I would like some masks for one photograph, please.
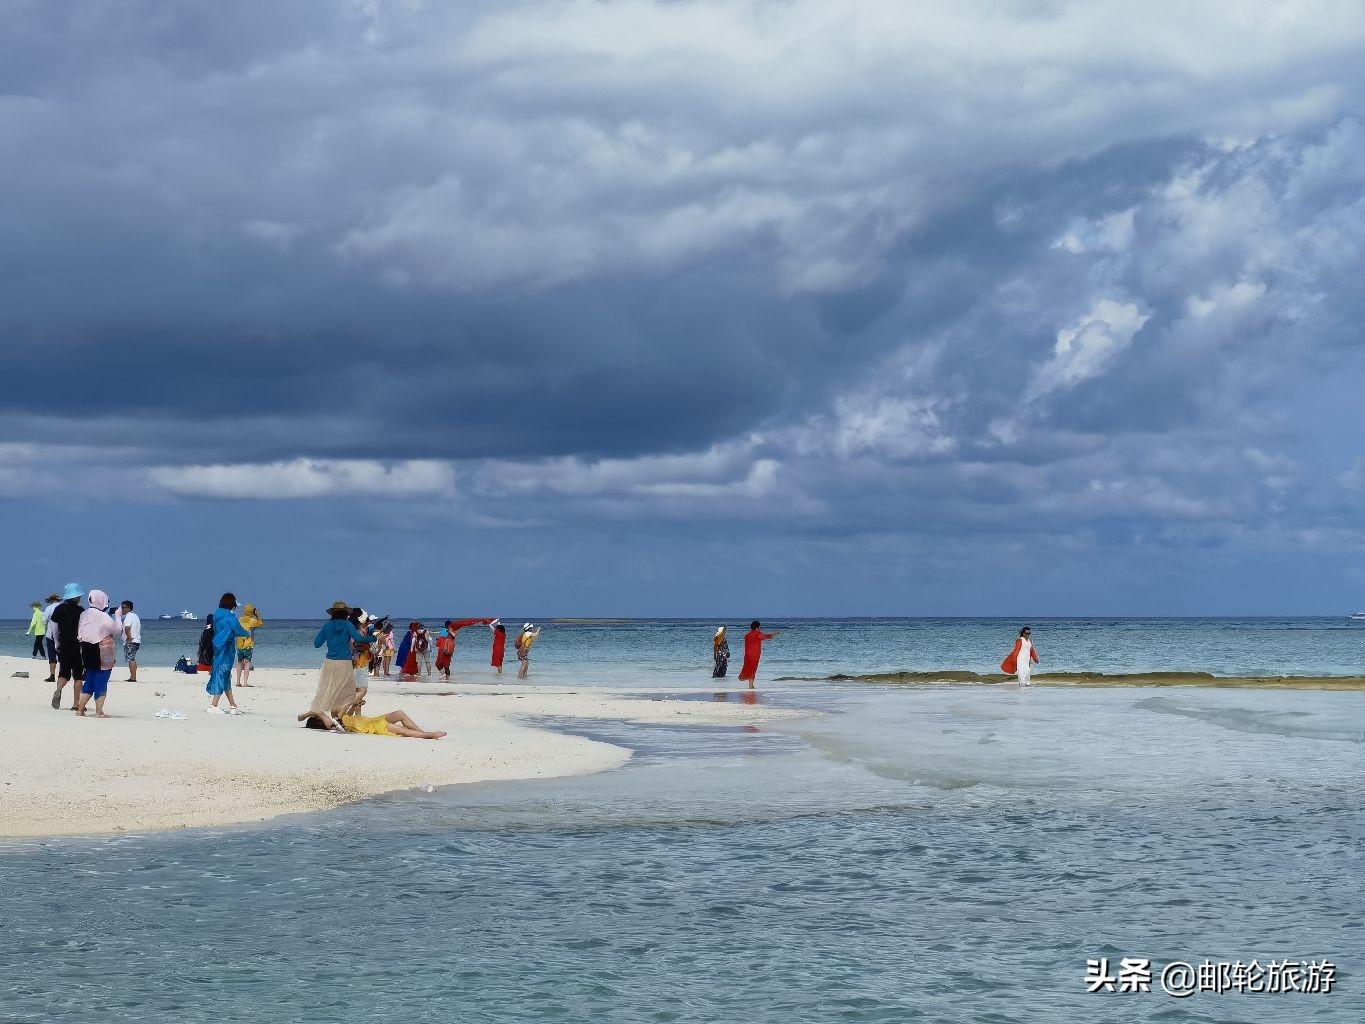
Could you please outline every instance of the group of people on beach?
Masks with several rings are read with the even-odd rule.
[[[88,594],[76,583],[67,583],[61,594],[51,593],[45,602],[33,602],[28,633],[34,637],[33,656],[46,656],[49,667],[47,682],[56,684],[51,699],[51,708],[60,709],[64,687],[71,685],[72,711],[84,717],[93,700],[95,718],[109,718],[104,711],[110,678],[116,665],[118,641],[122,642],[124,658],[129,672],[128,681],[137,682],[137,654],[141,644],[141,622],[132,601],[126,599],[113,608],[105,591],[93,589]]]
[[[458,631],[476,625],[488,626],[492,634],[490,665],[502,675],[507,631],[499,619],[489,617],[445,620],[443,631],[433,644],[431,634],[420,620],[411,622],[401,641],[394,647],[393,624],[388,616],[375,616],[339,600],[328,609],[328,619],[314,638],[314,647],[327,649],[315,694],[308,710],[297,717],[306,727],[320,730],[440,740],[446,733],[422,729],[402,710],[379,715],[363,715],[370,678],[377,675],[381,665],[387,678],[392,659],[398,660],[398,681],[412,681],[432,675],[432,651],[435,647],[434,669],[441,679],[449,679]],[[528,621],[513,644],[520,663],[518,678],[525,679],[529,673],[531,648],[542,630]]]
[[[502,675],[507,631],[499,619],[489,617],[445,620],[443,631],[434,639],[422,621],[411,621],[401,640],[395,644],[393,621],[337,600],[328,611],[328,619],[315,638],[314,647],[328,648],[313,703],[298,719],[310,728],[434,739],[445,735],[421,729],[401,710],[374,717],[361,715],[371,678],[389,677],[396,659],[399,681],[414,681],[435,675],[448,681],[459,631],[473,626],[486,625],[492,634],[490,665]],[[106,719],[105,704],[120,639],[130,682],[137,682],[137,655],[141,645],[141,621],[129,599],[112,608],[106,592],[96,589],[86,592],[74,581],[42,602],[34,601],[28,633],[33,636],[33,657],[47,656],[50,682],[57,684],[51,698],[52,709],[60,709],[64,687],[72,687],[72,710],[83,717],[93,700],[95,717]],[[265,625],[253,603],[244,605],[239,616],[236,596],[229,591],[209,615],[200,639],[197,666],[192,668],[182,659],[178,669],[207,672],[208,714],[242,715],[234,695],[234,669],[237,687],[249,687],[257,630]],[[1001,664],[1002,672],[1016,677],[1022,686],[1031,685],[1032,665],[1040,661],[1027,626],[1020,630],[1013,649]],[[744,637],[744,659],[738,679],[754,687],[764,643],[778,636],[782,630],[765,631],[756,619]],[[519,662],[518,679],[528,678],[531,650],[542,629],[527,621],[513,644]],[[713,678],[725,678],[729,663],[728,626],[719,625],[713,635]]]

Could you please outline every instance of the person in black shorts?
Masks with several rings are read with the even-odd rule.
[[[64,589],[61,603],[53,612],[50,622],[57,627],[57,638],[56,642],[58,667],[57,684],[51,699],[51,708],[60,709],[62,687],[72,682],[73,710],[76,706],[84,676],[84,670],[78,633],[79,620],[83,611],[81,600],[85,591],[76,583],[68,583]]]

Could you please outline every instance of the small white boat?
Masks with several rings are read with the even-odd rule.
[[[188,610],[183,610],[178,615],[166,613],[159,616],[159,620],[174,620],[197,621],[199,616]]]
[[[1365,621],[1365,611],[1358,611],[1350,614],[1348,618],[1352,620]]]

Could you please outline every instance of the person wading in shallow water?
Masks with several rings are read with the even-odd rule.
[[[1032,664],[1040,661],[1039,657],[1031,642],[1031,627],[1024,626],[1020,631],[1012,651],[1001,664],[1001,670],[1007,675],[1017,675],[1019,684],[1023,686],[1031,686],[1031,674]]]
[[[765,641],[770,640],[780,634],[781,630],[774,630],[770,633],[763,632],[759,620],[753,620],[749,631],[744,638],[745,651],[743,664],[739,677],[740,681],[747,681],[752,689],[762,654],[762,646]]]
[[[713,639],[713,678],[722,678],[726,676],[730,657],[727,635],[727,626],[721,625],[717,627]]]
[[[532,646],[542,630],[529,622],[524,624],[523,630],[515,642],[515,648],[520,663],[517,678],[526,679],[529,673],[530,660],[529,655]]]

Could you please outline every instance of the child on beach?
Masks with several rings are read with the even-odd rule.
[[[89,700],[93,697],[95,701],[95,718],[109,719],[104,710],[109,680],[115,664],[115,638],[123,633],[122,610],[112,616],[108,613],[109,599],[103,591],[93,589],[89,594],[89,606],[80,616],[77,632],[85,675],[74,711],[84,717]]]
[[[393,626],[391,622],[386,622],[380,634],[380,641],[382,645],[380,651],[382,658],[382,673],[386,679],[390,676],[392,663],[395,651],[395,645],[393,637]]]

